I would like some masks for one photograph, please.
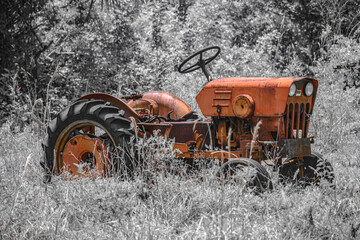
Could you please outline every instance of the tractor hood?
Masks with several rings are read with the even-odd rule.
[[[197,102],[202,112],[206,116],[218,117],[223,116],[235,116],[242,117],[243,112],[251,113],[251,116],[264,117],[271,117],[280,116],[284,113],[288,99],[289,98],[306,98],[314,105],[315,98],[318,84],[317,80],[309,78],[255,78],[234,77],[230,78],[223,78],[212,81],[206,84],[196,97]],[[314,86],[314,91],[312,95],[308,97],[304,95],[303,90],[306,83],[311,81]],[[296,96],[292,97],[288,97],[291,84],[295,83],[297,87]],[[241,110],[243,107],[243,102],[245,102],[245,109],[247,104],[250,109]],[[240,113],[236,110],[240,108]]]

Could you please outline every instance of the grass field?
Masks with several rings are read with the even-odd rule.
[[[278,184],[278,173],[268,169],[273,179],[274,189],[261,194],[255,194],[241,187],[229,185],[222,186],[213,179],[217,166],[205,169],[196,175],[186,178],[169,174],[166,178],[161,174],[157,175],[154,184],[148,184],[140,178],[133,181],[119,181],[113,178],[104,179],[68,181],[55,177],[49,185],[42,182],[43,173],[39,163],[42,158],[41,142],[44,137],[34,132],[29,125],[24,131],[15,134],[10,129],[10,122],[0,129],[0,239],[175,239],[360,239],[360,233],[360,134],[360,105],[359,101],[360,89],[343,90],[340,83],[326,83],[321,81],[314,113],[311,122],[310,135],[315,135],[316,139],[313,149],[323,154],[334,165],[336,189],[330,188],[326,183],[317,187],[308,187],[304,189],[296,186]],[[328,76],[324,74],[321,79],[336,79],[336,76]],[[327,72],[324,67],[323,73]]]
[[[324,153],[334,166],[336,178],[336,188],[332,189],[325,185],[303,189],[292,185],[281,185],[276,182],[277,173],[270,170],[274,180],[274,190],[259,194],[252,193],[238,186],[225,185],[221,186],[214,182],[215,167],[200,172],[198,176],[186,179],[171,175],[167,177],[157,176],[156,184],[148,185],[140,179],[132,181],[118,181],[112,178],[108,179],[65,181],[55,177],[50,184],[42,184],[42,172],[38,162],[42,158],[41,137],[27,129],[21,133],[15,134],[11,133],[9,126],[5,125],[1,130],[0,151],[0,207],[1,211],[0,222],[0,239],[163,239],[349,239],[358,239],[360,235],[360,171],[358,138],[355,133],[347,135],[341,139],[342,148]]]

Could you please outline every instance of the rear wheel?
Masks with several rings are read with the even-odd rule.
[[[324,159],[322,155],[314,151],[311,156],[307,156],[303,158],[303,165],[304,177],[305,178],[301,179],[300,169],[297,164],[296,160],[289,161],[285,164],[280,167],[280,180],[283,182],[292,182],[302,184],[306,186],[311,185],[317,185],[322,182],[327,181],[332,185],[334,180],[334,173],[333,168],[330,162],[326,159]]]
[[[262,192],[266,189],[271,189],[272,185],[271,178],[264,166],[263,166],[258,162],[254,160],[246,158],[239,158],[237,159],[229,159],[226,163],[222,165],[217,175],[220,179],[222,183],[229,183],[238,184],[243,186],[247,188],[252,188],[258,192]]]
[[[133,132],[131,128],[131,122],[123,117],[123,111],[101,100],[82,100],[74,103],[60,112],[57,117],[50,122],[47,137],[44,141],[43,146],[45,154],[43,163],[46,173],[44,181],[50,181],[50,174],[66,174],[72,177],[91,177],[104,176],[128,173],[133,164],[129,143]]]

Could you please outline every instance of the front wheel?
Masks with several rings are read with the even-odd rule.
[[[43,143],[44,153],[44,166],[46,173],[44,181],[50,181],[52,173],[57,175],[64,174],[71,177],[87,177],[91,176],[104,177],[115,174],[124,174],[131,166],[133,161],[130,149],[130,139],[133,134],[130,121],[123,117],[123,111],[101,100],[82,100],[74,103],[60,112],[57,117],[50,122],[48,129],[48,134]]]
[[[326,181],[333,185],[334,177],[334,172],[331,163],[320,154],[316,152],[312,152],[311,156],[307,156],[303,158],[302,163],[304,176],[302,179],[301,177],[299,165],[296,160],[289,161],[285,164],[280,167],[280,181],[285,182],[293,182],[302,184],[306,186],[311,185],[318,185],[322,182]]]
[[[266,189],[272,189],[272,183],[271,178],[264,166],[263,166],[258,162],[252,159],[244,158],[239,158],[237,159],[229,159],[226,163],[222,165],[217,175],[222,183],[231,183],[241,185],[246,188],[250,188],[255,189],[256,192],[262,192]]]

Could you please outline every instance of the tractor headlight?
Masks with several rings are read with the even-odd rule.
[[[253,99],[250,95],[244,94],[240,94],[233,100],[233,105],[232,103],[233,108],[233,111],[236,116],[240,118],[247,118],[253,115],[255,104]]]
[[[312,82],[308,82],[305,86],[304,90],[304,94],[308,97],[312,95],[314,90],[314,86]]]
[[[291,97],[295,95],[296,91],[296,84],[294,83],[292,83],[291,87],[290,85],[289,96]]]

